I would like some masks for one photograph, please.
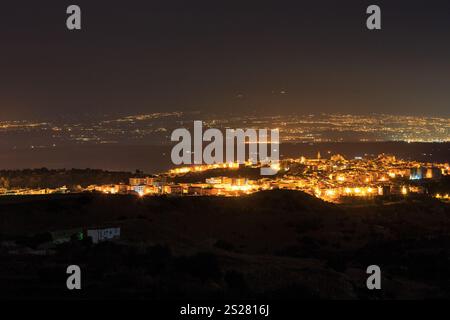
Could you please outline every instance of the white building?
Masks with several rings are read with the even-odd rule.
[[[132,191],[133,191],[139,194],[139,195],[143,195],[145,194],[145,190],[146,186],[144,185],[135,185],[137,186],[132,186]]]
[[[120,238],[120,234],[121,232],[120,227],[116,227],[114,228],[93,229],[88,230],[87,232],[87,236],[92,238],[92,242],[95,243],[104,242],[102,241],[107,241]]]

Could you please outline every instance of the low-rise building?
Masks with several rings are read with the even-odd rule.
[[[95,244],[101,242],[119,239],[121,234],[121,230],[120,227],[108,227],[110,228],[89,229],[87,231],[87,237],[91,238],[93,243]]]

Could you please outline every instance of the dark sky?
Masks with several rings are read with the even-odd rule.
[[[347,1],[282,1],[266,2],[218,0],[200,1],[150,0],[146,1],[56,0],[23,1],[15,0],[0,6],[0,120],[86,114],[123,114],[162,111],[184,111],[193,110],[221,112],[295,113],[326,112],[364,113],[375,112],[421,115],[449,116],[450,96],[450,1],[427,0],[419,1]],[[66,6],[77,3],[82,9],[82,31],[72,32],[65,29]],[[370,31],[365,28],[366,6],[377,3],[382,9],[382,31]]]

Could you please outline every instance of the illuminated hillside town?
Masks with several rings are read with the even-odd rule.
[[[262,165],[249,162],[243,163],[229,163],[206,165],[197,165],[186,167],[178,167],[161,174],[150,176],[146,176],[142,174],[129,178],[129,184],[93,185],[75,190],[70,190],[64,187],[53,189],[0,189],[0,195],[36,195],[60,193],[71,193],[94,192],[108,194],[133,194],[139,197],[162,195],[177,196],[241,196],[264,190],[282,189],[302,191],[326,201],[336,203],[350,203],[356,201],[370,201],[383,196],[396,196],[401,199],[413,195],[427,195],[445,201],[449,200],[449,194],[429,194],[420,183],[424,181],[437,181],[450,173],[449,163],[425,163],[401,160],[392,155],[381,154],[375,157],[357,157],[353,159],[346,159],[338,154],[325,158],[319,152],[314,160],[303,157],[296,159],[284,159],[277,165],[278,175],[269,177],[256,174]],[[198,177],[205,177],[201,182]]]

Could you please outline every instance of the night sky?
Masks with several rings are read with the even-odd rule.
[[[223,1],[219,0],[199,1],[142,1],[58,0],[16,1],[3,2],[0,8],[0,119],[47,118],[85,114],[121,114],[173,111],[229,112],[286,113],[336,112],[361,114],[374,112],[449,117],[450,100],[450,1],[322,1]],[[366,9],[369,4],[378,4],[382,10],[382,31],[366,30]],[[82,31],[66,30],[66,7],[77,3],[82,9]]]

